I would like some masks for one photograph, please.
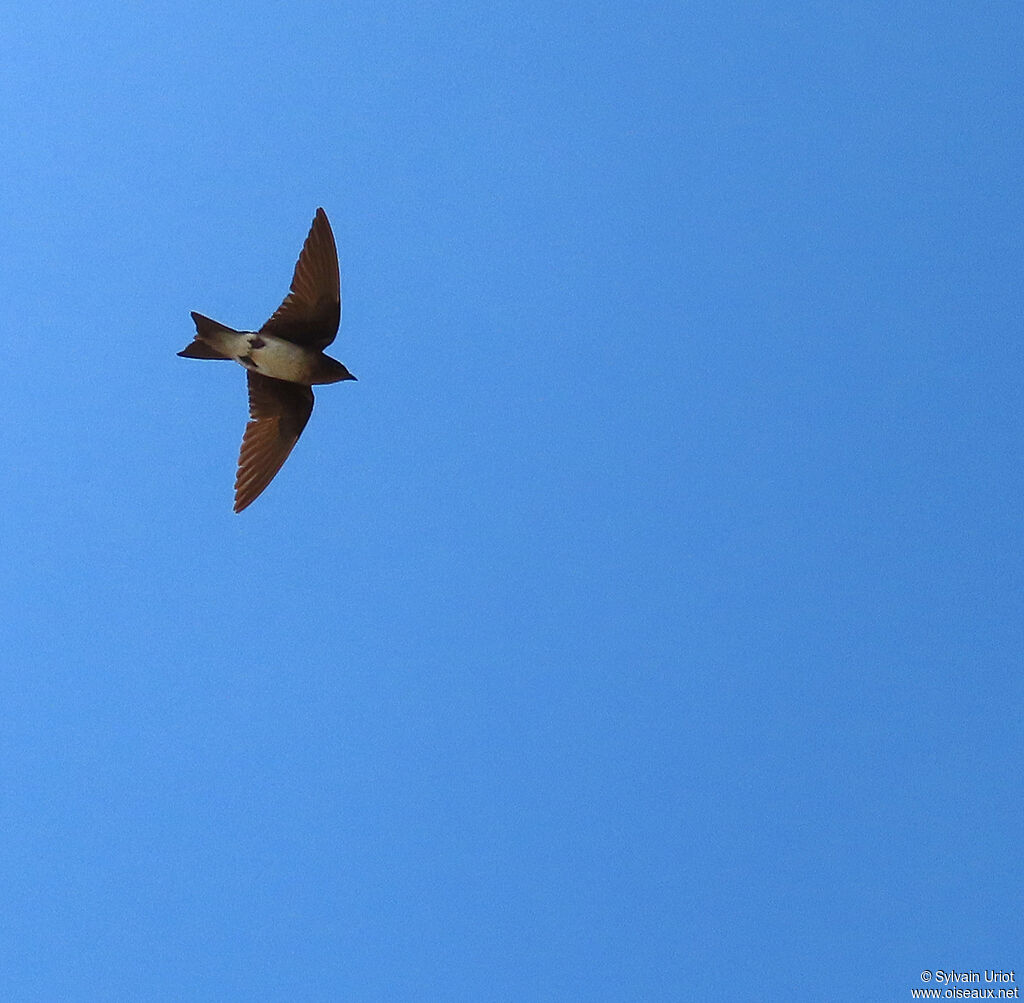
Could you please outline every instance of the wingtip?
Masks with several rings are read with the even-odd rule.
[[[233,512],[236,514],[240,513],[249,507],[260,495],[267,485],[259,491],[252,493],[250,486],[245,489],[236,488],[233,506]]]

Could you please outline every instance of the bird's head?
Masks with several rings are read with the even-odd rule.
[[[349,372],[345,365],[330,357],[325,355],[321,361],[319,369],[317,382],[322,383],[331,383],[348,380],[356,380],[357,378]]]

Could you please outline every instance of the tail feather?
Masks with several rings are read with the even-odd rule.
[[[191,315],[195,323],[197,332],[194,341],[183,350],[177,354],[182,357],[201,359],[212,359],[227,360],[232,357],[213,348],[206,339],[215,340],[221,332],[235,334],[237,331],[193,311]]]
[[[230,357],[219,352],[204,343],[197,338],[184,349],[176,354],[186,358],[203,359],[228,360]]]

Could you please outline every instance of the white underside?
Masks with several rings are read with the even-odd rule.
[[[248,355],[255,364],[257,371],[267,376],[287,381],[308,384],[312,382],[314,357],[309,351],[287,341],[263,335],[248,335],[245,342],[245,350],[236,354],[236,359],[246,368],[253,368],[240,360],[242,355]],[[262,347],[253,347],[253,343],[259,344],[260,340],[264,343]]]
[[[316,354],[285,340],[252,332],[235,332],[219,331],[216,336],[205,339],[212,347],[234,360],[248,370],[258,372],[269,377],[307,385],[313,382]]]

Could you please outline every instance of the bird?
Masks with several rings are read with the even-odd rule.
[[[305,428],[315,403],[311,386],[358,379],[341,363],[322,351],[335,340],[341,317],[340,278],[336,246],[329,220],[323,208],[318,208],[294,269],[290,291],[276,311],[258,331],[235,330],[198,313],[190,312],[197,330],[193,341],[177,355],[187,358],[233,360],[246,368],[250,417],[242,439],[235,482],[234,513],[243,511],[264,491],[281,468]]]

